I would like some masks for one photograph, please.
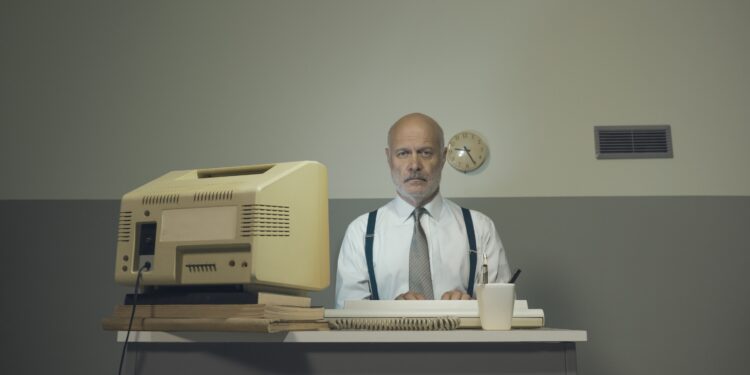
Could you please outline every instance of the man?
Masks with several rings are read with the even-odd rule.
[[[388,146],[385,151],[398,197],[377,210],[372,238],[372,267],[368,267],[365,251],[368,221],[372,215],[363,214],[348,226],[339,254],[336,287],[336,308],[342,308],[345,300],[358,300],[371,298],[416,300],[423,299],[470,299],[469,290],[474,288],[468,284],[473,272],[474,282],[478,281],[484,254],[488,259],[489,282],[509,281],[510,272],[503,247],[491,219],[478,211],[470,211],[476,241],[478,266],[470,270],[467,224],[460,206],[442,197],[439,190],[442,169],[445,163],[447,150],[444,146],[443,131],[435,120],[424,114],[414,113],[400,118],[390,129],[388,135]],[[370,280],[370,272],[374,275],[375,281]]]

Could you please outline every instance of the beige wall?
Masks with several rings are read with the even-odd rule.
[[[115,198],[168,170],[307,159],[318,160],[329,166],[331,198],[390,197],[393,193],[383,154],[386,128],[403,113],[421,111],[435,116],[449,135],[465,128],[480,131],[493,149],[489,163],[481,172],[467,177],[452,170],[444,172],[444,195],[463,197],[668,195],[749,195],[750,127],[750,43],[750,2],[697,0],[400,1],[341,1],[131,2],[10,2],[0,14],[0,166],[3,174],[0,199],[79,198]],[[594,155],[593,125],[672,124],[675,159],[657,160],[597,161]]]

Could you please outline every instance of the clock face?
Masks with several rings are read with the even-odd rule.
[[[481,166],[487,158],[489,152],[489,148],[478,134],[470,131],[461,131],[453,136],[448,143],[447,160],[452,167],[461,172],[469,172],[475,170]]]

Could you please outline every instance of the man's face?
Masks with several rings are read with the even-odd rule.
[[[393,181],[400,196],[414,206],[419,206],[430,200],[438,190],[441,177],[441,173],[445,160],[445,150],[441,148],[440,141],[437,129],[420,118],[412,118],[404,121],[394,128],[389,139],[389,147],[386,151]]]

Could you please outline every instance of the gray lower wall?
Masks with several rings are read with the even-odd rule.
[[[544,308],[549,326],[588,330],[589,342],[578,346],[579,373],[587,374],[672,374],[745,373],[750,367],[745,336],[750,332],[750,285],[743,277],[750,264],[750,250],[745,233],[750,223],[750,197],[604,197],[600,198],[486,198],[456,199],[459,204],[483,211],[495,220],[513,266],[524,270],[518,286],[519,297],[528,299],[532,306]],[[3,352],[0,373],[29,374],[60,372],[109,373],[116,371],[121,345],[114,342],[114,334],[100,330],[99,322],[127,291],[113,282],[115,240],[119,200],[36,200],[32,201],[0,201],[0,234],[3,240],[2,300],[0,326]],[[330,201],[333,281],[338,248],[347,224],[356,216],[383,204],[385,200],[338,200]],[[316,304],[333,305],[333,288],[312,295]]]

